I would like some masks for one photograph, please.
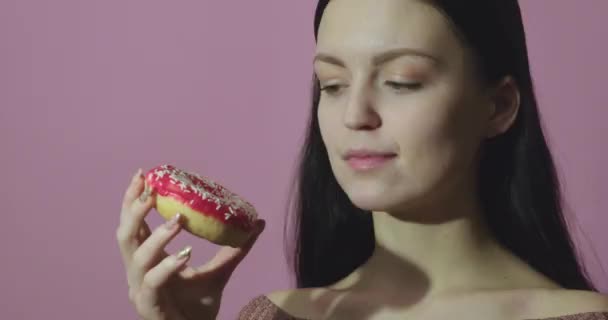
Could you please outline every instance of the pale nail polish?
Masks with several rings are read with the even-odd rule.
[[[149,192],[147,190],[143,190],[145,191],[140,195],[139,199],[142,203],[146,202],[149,196]]]
[[[179,221],[181,217],[181,215],[182,214],[178,213],[172,217],[168,222],[167,220],[166,227],[168,229],[172,229]]]
[[[178,260],[184,259],[185,258],[191,255],[192,247],[190,246],[185,247],[185,248],[178,252],[176,256]]]
[[[150,195],[152,191],[148,184],[144,181],[144,190],[140,196],[139,199],[141,202],[146,202],[146,201]]]

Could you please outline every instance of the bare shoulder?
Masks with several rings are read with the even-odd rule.
[[[560,289],[549,289],[545,290],[539,290],[533,294],[531,304],[533,307],[529,310],[535,317],[551,317],[588,312],[608,312],[608,295],[597,292],[582,290]]]
[[[549,298],[548,300],[562,305],[567,308],[571,308],[575,311],[608,311],[608,296],[602,293],[583,290],[574,290],[563,289],[559,290],[549,290],[546,294]]]
[[[298,289],[285,289],[283,290],[278,290],[270,292],[264,295],[268,298],[268,299],[278,306],[282,305],[287,299],[297,292]]]
[[[329,293],[327,288],[320,287],[318,288],[290,289],[286,289],[273,291],[269,293],[265,294],[267,298],[274,302],[278,304],[295,300],[302,300],[307,301],[316,300],[319,296]]]

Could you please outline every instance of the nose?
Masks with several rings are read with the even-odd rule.
[[[356,88],[352,86],[351,94],[348,100],[346,108],[344,109],[343,120],[345,126],[350,129],[355,130],[372,130],[378,128],[382,123],[381,118],[375,107],[374,97],[374,93],[370,87],[366,85],[361,85]]]

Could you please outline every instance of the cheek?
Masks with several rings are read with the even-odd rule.
[[[402,156],[403,171],[417,185],[420,192],[427,191],[443,181],[451,179],[451,175],[467,173],[479,143],[478,134],[479,121],[474,119],[475,115],[471,113],[470,103],[457,100],[439,100],[426,104],[420,108],[411,109],[408,115],[401,115],[401,123],[396,122],[390,126],[396,128],[395,137],[399,137],[400,152]]]
[[[331,140],[332,140],[330,136],[331,130],[328,129],[331,127],[330,121],[331,123],[331,117],[328,115],[326,110],[320,107],[319,108],[317,112],[317,118],[322,139],[324,142],[326,146],[331,145]]]
[[[340,122],[341,116],[339,112],[339,109],[332,106],[324,106],[320,105],[317,112],[317,117],[319,125],[320,132],[324,143],[329,151],[335,151],[335,145],[339,143],[341,139],[340,134],[341,130],[338,130],[342,124]]]

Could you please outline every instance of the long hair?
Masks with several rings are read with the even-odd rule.
[[[563,213],[560,186],[554,163],[543,132],[531,78],[524,29],[518,0],[489,1],[485,0],[454,1],[450,0],[430,1],[446,17],[461,40],[474,56],[477,69],[486,84],[495,83],[507,74],[513,76],[520,90],[520,109],[513,125],[504,133],[482,143],[483,150],[479,165],[479,185],[483,213],[493,235],[500,243],[535,269],[565,288],[597,291],[586,275],[576,255]],[[322,140],[317,115],[320,93],[318,80],[313,75],[312,94],[312,106],[304,143],[300,156],[289,203],[293,216],[289,220],[293,238],[287,240],[288,261],[295,274],[298,288],[325,286],[333,283],[346,276],[370,257],[375,247],[372,214],[355,207],[339,185],[332,171],[325,146]],[[314,22],[315,40],[323,13],[329,1],[321,0],[317,5]]]

